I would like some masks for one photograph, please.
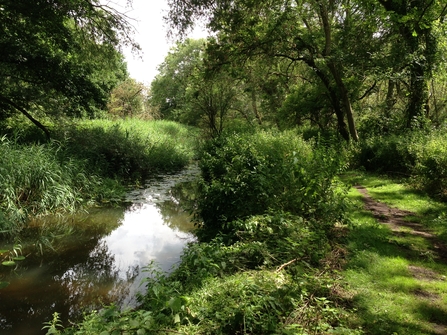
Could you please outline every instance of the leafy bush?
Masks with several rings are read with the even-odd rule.
[[[320,329],[325,331],[339,326],[341,313],[335,308],[335,304],[327,298],[330,294],[329,289],[334,283],[332,279],[319,270],[321,260],[331,249],[329,239],[317,231],[312,230],[315,226],[299,217],[284,213],[255,216],[231,223],[240,235],[240,240],[232,244],[224,241],[222,235],[208,242],[190,244],[184,252],[179,266],[169,275],[159,272],[152,265],[148,269],[152,275],[146,280],[147,292],[140,297],[141,307],[152,312],[155,323],[168,328],[177,327],[185,333],[196,334],[277,333],[292,334]],[[315,271],[320,273],[314,277]]]
[[[342,155],[337,155],[335,150],[322,146],[316,147],[306,142],[292,132],[277,133],[261,131],[254,134],[236,134],[211,141],[206,145],[201,154],[200,166],[202,170],[203,181],[201,185],[198,206],[199,217],[204,221],[198,236],[204,239],[213,237],[217,231],[228,233],[232,229],[227,223],[254,215],[267,213],[269,210],[289,212],[305,218],[313,218],[322,225],[326,224],[330,226],[342,219],[342,203],[339,190],[336,186],[335,175],[340,171],[343,161]]]
[[[431,195],[447,199],[447,137],[443,129],[433,130],[429,133],[419,131],[398,135],[391,135],[384,137],[372,137],[361,142],[354,150],[353,159],[351,163],[353,167],[362,167],[369,171],[390,174],[402,174],[408,177],[410,182],[419,189],[427,192]]]
[[[411,146],[411,149],[415,157],[415,163],[412,170],[412,179],[417,187],[433,195],[441,197],[443,199],[447,199],[447,136],[444,130],[440,130],[438,131],[434,131],[429,135],[422,138]]]
[[[411,170],[415,163],[415,159],[414,154],[410,151],[410,147],[413,137],[409,134],[403,135],[392,135],[384,137],[380,136],[374,136],[361,141],[355,151],[352,164],[353,167],[362,167],[369,171],[388,173],[399,173],[410,174]]]

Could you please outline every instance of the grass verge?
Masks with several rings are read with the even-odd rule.
[[[351,218],[354,227],[350,233],[348,247],[350,257],[343,276],[348,285],[353,304],[357,309],[357,320],[367,334],[444,334],[447,329],[447,281],[445,275],[447,271],[447,265],[444,259],[433,257],[431,241],[417,234],[413,234],[409,228],[403,227],[398,231],[392,230],[387,226],[378,222],[371,212],[365,210],[361,194],[355,189],[351,189],[349,197],[353,203]],[[413,190],[398,180],[358,173],[353,173],[344,177],[353,184],[360,184],[368,189],[369,194],[376,200],[390,206],[415,213],[407,216],[406,220],[419,223],[434,234],[438,240],[445,242],[445,225],[440,218],[445,217],[446,206],[442,203],[437,202],[422,194]]]

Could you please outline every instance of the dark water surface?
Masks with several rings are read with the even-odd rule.
[[[148,274],[142,270],[152,261],[156,261],[166,272],[179,260],[180,254],[187,243],[193,240],[191,216],[183,209],[182,199],[194,197],[191,185],[198,174],[198,169],[194,167],[177,174],[160,176],[149,181],[146,187],[129,193],[127,199],[129,205],[124,208],[105,208],[89,210],[89,214],[80,214],[68,217],[54,217],[31,222],[21,241],[23,254],[27,257],[12,267],[0,266],[0,281],[10,282],[9,286],[0,290],[0,335],[30,335],[47,333],[42,329],[44,322],[51,320],[54,312],[59,312],[66,326],[70,320],[79,319],[85,309],[99,308],[103,304],[115,303],[123,307],[136,305],[135,294],[145,289],[141,282]],[[11,249],[11,245],[0,245],[0,249]],[[54,250],[46,246],[51,240]],[[44,253],[39,253],[41,245]]]

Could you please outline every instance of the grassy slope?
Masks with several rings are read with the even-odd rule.
[[[353,188],[348,195],[356,207],[351,211],[351,218],[355,227],[350,234],[348,248],[351,255],[344,274],[354,305],[357,309],[357,317],[367,334],[443,334],[447,329],[447,264],[436,257],[430,249],[431,243],[422,237],[404,233],[409,228],[402,228],[402,234],[393,233],[387,226],[379,224],[370,212],[364,210],[360,192]],[[447,206],[412,190],[404,184],[398,181],[376,176],[357,174],[350,174],[347,179],[353,184],[360,184],[368,189],[369,193],[374,199],[400,209],[407,210],[416,213],[407,218],[413,222],[417,222],[428,228],[441,240],[445,243],[446,217]]]

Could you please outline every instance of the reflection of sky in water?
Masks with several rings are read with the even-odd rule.
[[[178,260],[186,244],[195,239],[193,234],[187,232],[193,227],[189,214],[184,211],[182,206],[190,194],[188,186],[182,183],[197,179],[198,171],[196,166],[176,174],[166,175],[150,180],[144,188],[129,192],[127,199],[132,205],[128,208],[104,208],[92,209],[88,215],[80,214],[73,216],[62,217],[58,216],[35,220],[30,226],[33,233],[39,227],[51,227],[53,223],[60,224],[62,228],[73,224],[74,232],[60,240],[60,244],[56,246],[57,254],[47,251],[42,254],[31,253],[14,269],[0,268],[0,280],[9,281],[10,285],[0,291],[0,335],[41,335],[43,323],[51,320],[53,312],[59,312],[64,323],[81,316],[84,308],[98,308],[103,304],[115,303],[122,307],[135,306],[136,293],[145,291],[145,286],[140,284],[149,273],[141,271],[153,261],[164,271],[169,271]],[[45,236],[52,233],[49,229]]]
[[[131,192],[128,198],[132,198],[134,204],[125,212],[120,226],[109,235],[102,239],[107,246],[110,254],[114,255],[116,268],[118,268],[120,277],[125,280],[130,268],[139,269],[138,275],[129,289],[128,297],[124,304],[133,304],[136,292],[144,290],[144,286],[140,285],[142,281],[148,274],[140,271],[154,260],[164,272],[169,271],[175,263],[179,261],[181,253],[187,243],[194,240],[194,234],[178,230],[186,227],[170,227],[164,219],[160,211],[164,203],[177,201],[170,196],[169,189],[180,181],[189,181],[197,175],[197,168],[193,168],[157,181],[144,189]]]
[[[153,204],[145,204],[141,206],[133,207],[124,214],[124,218],[121,226],[114,231],[108,236],[104,238],[108,246],[109,252],[115,255],[115,261],[124,275],[128,268],[135,266],[143,267],[149,264],[153,260],[160,264],[163,270],[168,271],[175,262],[178,261],[180,254],[187,242],[192,240],[192,234],[174,230],[165,224],[158,208]]]

